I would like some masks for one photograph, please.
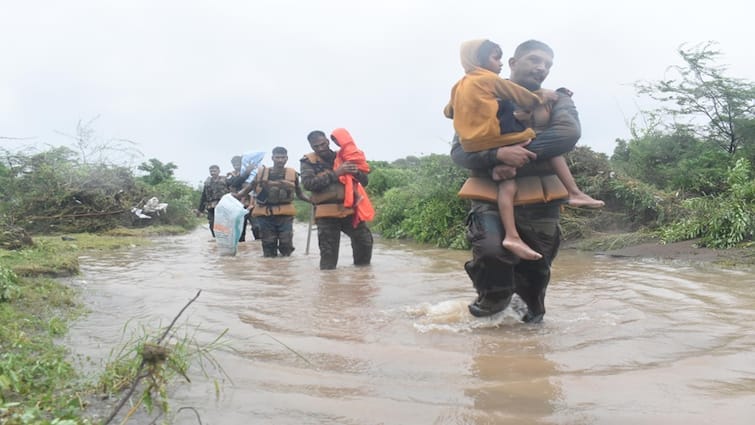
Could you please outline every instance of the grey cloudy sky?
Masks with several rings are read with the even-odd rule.
[[[231,155],[256,150],[269,152],[277,144],[289,148],[289,164],[298,169],[298,159],[309,150],[305,136],[312,129],[347,128],[370,159],[387,160],[449,151],[453,124],[441,114],[453,83],[463,75],[457,48],[463,40],[486,37],[501,44],[507,56],[519,42],[536,37],[555,48],[555,64],[544,86],[572,88],[584,128],[580,144],[611,154],[615,139],[629,137],[627,122],[644,103],[634,94],[633,81],[663,79],[667,66],[681,63],[676,50],[683,43],[717,41],[730,75],[755,81],[753,7],[746,2],[730,0],[707,2],[643,0],[616,2],[538,0],[533,2],[434,0],[296,0],[68,1],[2,0],[0,19],[0,135],[25,141],[0,140],[0,147],[60,145],[71,141],[58,133],[75,134],[76,122],[94,120],[97,139],[132,139],[143,154],[137,163],[153,157],[178,164],[177,177],[193,184],[205,179],[208,164],[217,163],[227,172]]]

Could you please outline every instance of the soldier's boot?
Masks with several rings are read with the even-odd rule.
[[[508,307],[512,299],[513,291],[507,290],[501,290],[503,291],[487,292],[481,293],[473,303],[469,304],[468,308],[471,314],[476,317],[487,317],[499,313]]]

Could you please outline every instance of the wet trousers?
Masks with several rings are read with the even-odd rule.
[[[215,237],[214,228],[214,213],[215,209],[213,208],[208,208],[207,211],[207,217],[209,225],[209,228],[213,238]]]
[[[248,222],[251,228],[254,239],[255,240],[261,239],[260,227],[258,219],[252,215],[251,216],[251,212],[248,216]]]
[[[246,234],[247,224],[249,220],[250,215],[248,212],[244,217],[242,224],[242,228],[239,240],[239,242],[244,242],[246,237]]]
[[[255,218],[259,226],[259,231],[261,239],[263,252],[263,257],[277,257],[279,252],[281,256],[290,256],[295,249],[292,242],[293,234],[293,226],[294,216],[260,216]]]
[[[545,313],[545,294],[550,278],[551,265],[557,254],[560,243],[559,213],[559,205],[544,205],[528,207],[516,207],[515,212],[517,229],[522,239],[533,249],[544,256],[538,261],[524,261],[501,246],[504,234],[498,211],[494,204],[474,202],[467,219],[467,237],[472,247],[472,259],[465,264],[465,269],[472,281],[475,288],[479,295],[495,292],[517,293],[526,304],[530,312],[536,315]]]
[[[352,224],[353,218],[351,215],[343,218],[320,218],[316,219],[318,239],[318,244],[320,252],[320,270],[336,269],[339,253],[341,231],[350,237],[352,249],[354,265],[360,266],[369,265],[371,261],[373,244],[373,237],[371,232],[365,222],[360,222],[355,229]]]

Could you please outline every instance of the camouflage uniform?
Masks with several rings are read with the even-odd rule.
[[[486,299],[494,299],[497,312],[506,307],[514,293],[518,294],[527,305],[528,310],[522,320],[526,322],[539,322],[545,313],[544,299],[550,278],[550,268],[557,254],[560,243],[560,201],[537,205],[515,207],[515,213],[517,229],[525,243],[544,256],[538,261],[522,260],[501,246],[504,234],[496,203],[473,201],[467,220],[467,237],[472,247],[472,259],[465,263],[465,268],[479,297],[469,308],[474,315],[476,306],[485,304]],[[562,94],[552,109],[550,125],[526,147],[538,154],[537,161],[518,170],[518,175],[525,175],[530,168],[532,174],[538,174],[537,163],[565,153],[573,149],[580,135],[580,126],[577,111],[570,97]],[[490,175],[490,171],[497,163],[495,149],[472,153],[464,152],[456,136],[452,146],[451,156],[456,164],[469,169],[472,175]],[[478,315],[489,315],[484,310]]]
[[[297,173],[291,168],[263,168],[258,172],[253,185],[256,191],[254,216],[259,224],[260,234],[264,257],[277,257],[279,252],[281,256],[290,256],[294,250],[293,241],[293,225],[295,210],[292,203],[295,196],[301,197],[302,194]],[[288,169],[294,182],[288,181],[284,189],[274,184],[285,181]]]
[[[318,239],[318,244],[320,251],[320,270],[336,269],[339,253],[341,231],[351,238],[353,260],[353,264],[358,266],[369,265],[371,260],[373,241],[373,237],[371,232],[365,222],[360,222],[355,229],[353,226],[353,220],[351,216],[341,218],[320,218],[316,220]]]
[[[361,222],[354,228],[352,214],[344,217],[326,217],[316,218],[318,237],[318,244],[320,251],[320,270],[336,269],[340,244],[341,231],[351,238],[354,265],[360,266],[369,265],[372,257],[373,237],[365,222]],[[317,204],[334,204],[343,203],[343,187],[333,169],[334,158],[327,162],[313,153],[301,158],[301,178],[302,186],[312,194],[311,198],[315,201],[319,195],[340,185],[340,192],[339,196]],[[358,172],[355,176],[363,186],[367,187],[368,181],[367,173]],[[318,158],[314,162],[312,158]]]
[[[214,226],[214,211],[216,206],[222,197],[224,195],[230,191],[226,177],[219,176],[215,178],[209,177],[205,181],[198,209],[200,212],[206,209],[209,226],[212,236],[215,237],[213,226]]]
[[[259,223],[263,254],[264,257],[277,257],[279,251],[281,256],[290,256],[295,249],[292,242],[293,236],[293,226],[294,216],[259,216],[257,219]]]

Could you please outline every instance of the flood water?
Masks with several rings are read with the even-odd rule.
[[[692,264],[598,256],[562,250],[554,265],[544,323],[533,325],[522,324],[514,308],[488,319],[474,319],[465,308],[475,295],[462,268],[468,252],[436,249],[376,238],[372,267],[351,267],[349,239],[343,238],[338,270],[320,272],[316,235],[313,231],[310,255],[305,255],[306,224],[295,225],[295,252],[291,258],[264,259],[258,241],[242,242],[236,257],[219,257],[204,227],[188,235],[156,239],[153,246],[81,258],[82,274],[70,280],[72,285],[83,288],[83,298],[91,313],[73,324],[67,341],[74,354],[90,358],[97,366],[130,332],[166,326],[201,288],[201,294],[179,319],[176,330],[206,345],[228,328],[225,347],[211,353],[229,377],[224,378],[207,363],[208,373],[221,381],[219,388],[196,367],[190,374],[193,382],[172,384],[171,409],[193,406],[204,424],[627,424],[755,424],[755,278],[750,271],[724,270]],[[176,424],[199,424],[195,413],[184,409],[173,418]]]

